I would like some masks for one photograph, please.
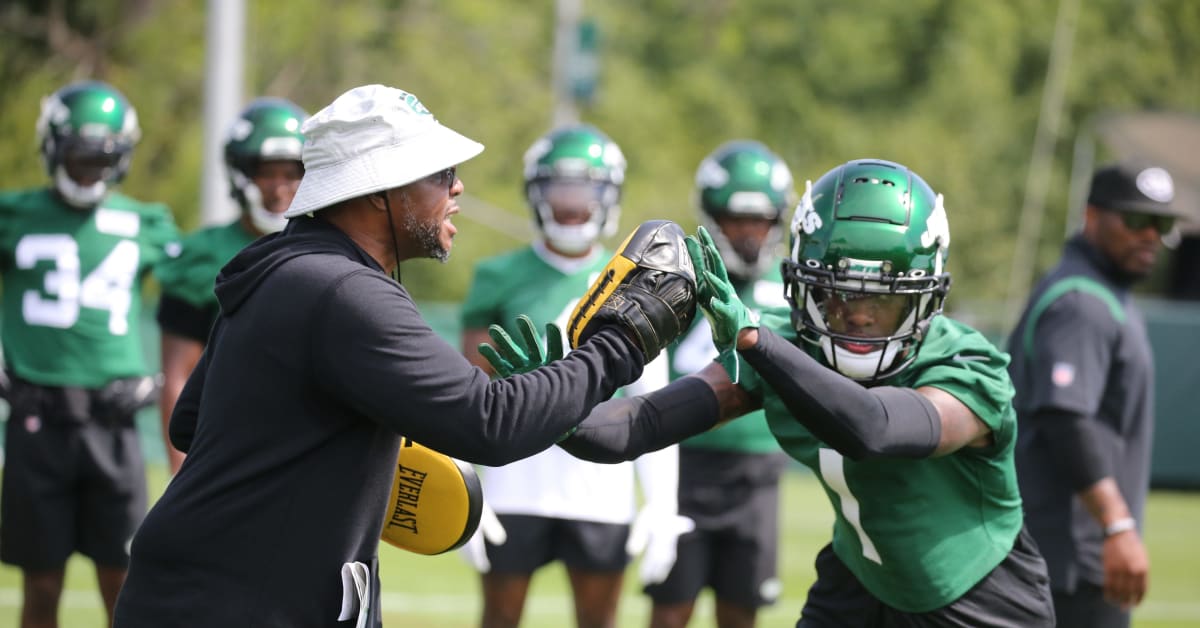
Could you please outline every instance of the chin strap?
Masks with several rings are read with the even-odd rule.
[[[400,268],[400,263],[398,245],[389,198],[386,189],[382,194],[389,225],[389,230],[393,244],[393,248],[395,259],[395,266],[391,276],[397,283],[402,283]]]

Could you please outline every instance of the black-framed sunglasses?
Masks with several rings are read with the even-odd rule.
[[[1152,225],[1159,234],[1165,234],[1171,231],[1174,225],[1176,218],[1172,216],[1150,214],[1129,212],[1120,212],[1121,219],[1126,228],[1132,231],[1140,231]]]
[[[451,191],[457,178],[457,166],[452,166],[427,176],[426,180],[437,185],[446,187],[447,191]]]

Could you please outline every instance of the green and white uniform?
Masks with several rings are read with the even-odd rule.
[[[646,493],[674,497],[677,474],[677,448],[671,447],[639,457],[634,463],[600,464],[579,460],[555,446],[538,454],[500,467],[486,467],[481,474],[482,486],[490,506],[499,514],[517,514],[628,525],[636,514],[635,468],[644,490],[647,482],[670,482],[670,491],[649,489]],[[576,303],[610,258],[609,251],[599,250],[584,259],[565,258],[550,252],[540,240],[530,246],[481,261],[476,267],[474,279],[462,310],[463,329],[485,329],[493,323],[511,330],[518,314],[528,315],[540,329],[548,322],[555,322],[562,330]],[[617,393],[634,394],[646,393],[668,383],[666,351],[655,360],[646,366],[641,379]]]
[[[237,253],[255,240],[256,236],[247,231],[240,219],[225,225],[201,229],[184,238],[180,255],[166,262],[154,271],[162,284],[163,302],[177,301],[176,308],[185,308],[187,313],[174,308],[168,316],[166,311],[160,310],[159,321],[166,330],[204,342],[219,310],[214,288],[215,279],[221,268]],[[191,324],[192,319],[202,319],[204,324]]]
[[[745,361],[740,364],[740,386],[763,399],[768,423],[777,440],[791,456],[813,470],[824,487],[836,514],[832,540],[834,551],[868,591],[888,605],[909,613],[927,612],[952,603],[979,582],[1008,555],[1022,526],[1021,505],[1012,458],[1016,432],[1015,415],[1010,404],[1014,392],[1006,373],[1008,358],[975,330],[942,316],[935,317],[914,363],[882,384],[911,388],[930,386],[946,391],[966,405],[991,429],[993,444],[981,449],[965,448],[946,456],[920,459],[881,458],[853,461],[826,446],[788,412],[781,400]],[[779,335],[794,340],[796,335],[789,322],[770,316],[762,322]],[[821,350],[806,346],[811,356],[825,363]],[[732,353],[721,357],[728,371],[733,372]]]
[[[98,388],[113,379],[146,374],[147,370],[138,322],[141,310],[141,280],[152,267],[179,251],[179,234],[165,205],[140,202],[118,193],[111,193],[92,211],[83,211],[64,204],[47,188],[0,194],[0,271],[3,277],[3,341],[6,366],[22,379],[41,385]]]

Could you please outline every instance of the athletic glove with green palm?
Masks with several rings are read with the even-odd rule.
[[[489,325],[489,334],[496,347],[483,342],[478,345],[479,352],[491,365],[500,379],[515,374],[526,373],[563,357],[562,333],[554,323],[547,323],[544,343],[539,337],[531,318],[522,314],[515,319],[524,345],[519,345],[500,325]]]
[[[743,329],[759,327],[758,317],[744,305],[730,281],[723,261],[712,238],[702,225],[694,238],[690,236],[686,238],[686,246],[697,270],[698,284],[698,304],[710,324],[714,345],[722,354],[735,348],[739,332]]]

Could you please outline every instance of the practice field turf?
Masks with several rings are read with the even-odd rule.
[[[1152,564],[1150,598],[1134,613],[1135,628],[1177,628],[1200,625],[1200,545],[1194,533],[1200,518],[1200,493],[1155,492],[1150,497],[1147,534]],[[478,578],[456,553],[434,557],[411,555],[385,545],[380,548],[385,626],[402,627],[470,628],[477,625],[480,604]],[[760,626],[767,628],[794,626],[806,591],[813,578],[812,559],[819,547],[828,540],[831,513],[815,479],[799,471],[788,474],[785,482],[781,574],[784,585],[783,600],[761,614]],[[560,628],[573,625],[570,597],[564,572],[557,565],[544,569],[535,576],[526,608],[523,626],[530,628]],[[78,556],[68,565],[68,581],[59,618],[64,628],[100,628],[105,622],[90,563]],[[649,603],[636,584],[636,567],[628,569],[619,622],[620,627],[643,627],[648,623]],[[16,627],[21,598],[19,571],[3,565],[0,569],[0,628]],[[711,601],[707,596],[701,598],[692,627],[712,628]],[[162,467],[151,467],[152,490],[160,491],[166,480]]]

